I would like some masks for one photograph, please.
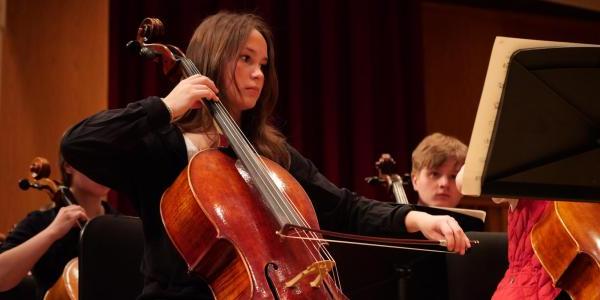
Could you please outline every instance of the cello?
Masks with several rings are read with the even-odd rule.
[[[207,149],[196,154],[172,185],[164,192],[160,204],[160,211],[164,227],[173,244],[186,263],[189,271],[198,274],[209,284],[216,299],[273,299],[346,299],[329,272],[334,267],[334,262],[316,233],[308,233],[284,226],[288,224],[313,228],[318,228],[318,222],[310,200],[297,181],[278,164],[258,155],[221,102],[205,101],[203,107],[211,112],[216,123],[227,138],[238,158],[234,159],[219,149]],[[140,26],[136,40],[129,43],[129,47],[138,48],[141,55],[160,60],[165,74],[180,74],[185,77],[200,73],[195,65],[175,46],[145,43],[164,31],[162,24],[158,19],[146,18]],[[283,237],[288,235],[305,239],[301,240]],[[196,182],[204,183],[201,187]]]
[[[409,204],[408,198],[404,189],[404,185],[408,185],[410,181],[410,175],[408,174],[400,175],[394,172],[396,161],[387,153],[383,153],[377,162],[375,164],[379,175],[365,178],[365,182],[372,184],[381,184],[387,188],[391,188],[394,198],[396,203],[403,204]]]
[[[547,207],[541,219],[534,226],[531,233],[531,244],[535,254],[551,278],[555,286],[566,291],[572,299],[600,299],[600,204],[594,203],[556,201]]]
[[[396,203],[403,204],[409,204],[408,198],[404,186],[408,186],[412,184],[411,175],[407,173],[400,175],[394,171],[396,162],[389,153],[383,153],[375,164],[378,172],[378,176],[366,177],[365,181],[370,184],[379,184],[391,190]],[[446,214],[450,215],[457,220],[463,229],[471,231],[482,231],[484,227],[485,215],[484,211],[472,209],[449,207],[427,206],[416,204],[414,206],[415,210],[422,211],[435,215],[442,215]],[[474,244],[478,244],[478,241],[474,241]]]
[[[43,191],[48,195],[54,204],[59,207],[71,205],[77,202],[72,198],[67,186],[62,185],[57,181],[49,178],[51,173],[50,164],[47,159],[40,157],[35,157],[32,161],[29,168],[31,179],[20,179],[19,186],[23,191],[32,188]],[[63,272],[56,282],[44,295],[44,300],[78,300],[78,278],[79,272],[78,259],[76,256],[65,265]],[[82,228],[82,224],[78,222],[79,228]]]
[[[166,233],[187,265],[189,271],[199,274],[210,286],[216,298],[341,299],[345,298],[334,278],[328,273],[336,265],[325,247],[312,203],[298,182],[282,167],[258,154],[221,102],[204,100],[204,106],[212,115],[217,125],[227,138],[235,154],[236,159],[218,149],[209,149],[198,152],[171,186],[163,194],[160,204],[160,213]],[[157,19],[145,19],[139,29],[137,39],[129,44],[143,55],[160,61],[166,74],[177,73],[178,68],[183,78],[200,73],[195,65],[174,45],[146,44],[151,38],[149,34],[163,32],[162,25]]]

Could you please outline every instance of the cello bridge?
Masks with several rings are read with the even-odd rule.
[[[293,278],[285,283],[285,287],[288,288],[294,287],[298,282],[309,275],[316,274],[315,278],[309,283],[311,287],[315,288],[319,288],[321,286],[323,279],[332,269],[335,265],[335,262],[330,260],[325,260],[319,261],[313,263],[304,270],[298,274]]]

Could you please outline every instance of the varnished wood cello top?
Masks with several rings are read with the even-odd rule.
[[[566,290],[573,299],[600,299],[600,204],[592,203],[557,201],[550,205],[542,218],[534,227],[531,234],[531,243],[537,257],[552,279],[556,287]]]

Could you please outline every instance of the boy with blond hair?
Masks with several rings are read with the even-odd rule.
[[[456,176],[466,160],[467,146],[459,140],[454,137],[438,133],[433,133],[423,139],[412,153],[412,165],[411,178],[413,187],[419,196],[418,204],[427,206],[450,207],[457,207],[462,196],[455,183]]]

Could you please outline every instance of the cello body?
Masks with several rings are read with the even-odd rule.
[[[66,264],[62,274],[56,282],[46,293],[43,299],[46,300],[78,300],[78,292],[79,274],[78,257],[72,259]]]
[[[216,299],[341,299],[345,297],[335,285],[329,275],[324,276],[322,286],[312,287],[308,280],[300,280],[294,287],[285,287],[285,282],[303,271],[321,257],[317,246],[311,247],[311,241],[281,238],[276,232],[281,229],[253,186],[249,177],[241,165],[235,159],[216,149],[208,149],[197,154],[163,196],[161,203],[161,216],[166,230],[171,240],[188,265],[188,269],[202,277],[210,286]],[[277,164],[263,157],[271,176],[312,228],[319,228],[312,203],[298,182],[285,170]]]
[[[531,233],[531,239],[532,247],[541,264],[551,277],[555,286],[564,290],[574,299],[600,299],[600,204],[594,203],[556,201],[548,207],[543,217],[534,227]]]

